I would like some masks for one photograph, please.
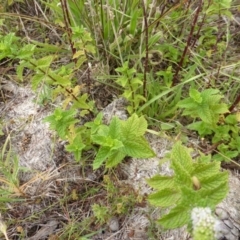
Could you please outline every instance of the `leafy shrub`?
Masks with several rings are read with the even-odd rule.
[[[193,160],[190,154],[190,149],[183,147],[179,141],[173,147],[171,152],[168,157],[170,158],[170,166],[174,172],[174,176],[169,176],[157,175],[148,180],[147,179],[148,184],[157,191],[148,197],[149,202],[155,206],[164,208],[168,207],[172,207],[169,213],[166,214],[157,221],[166,229],[178,228],[184,225],[191,223],[191,213],[194,208],[199,207],[209,207],[213,210],[218,203],[222,201],[226,197],[228,190],[228,171],[221,171],[220,163],[215,161],[214,162],[206,161],[206,158],[199,157],[198,159]]]

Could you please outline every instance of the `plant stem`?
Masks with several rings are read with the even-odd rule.
[[[76,52],[76,48],[74,46],[74,42],[73,44],[72,37],[71,22],[70,20],[69,13],[66,0],[61,0],[61,3],[63,14],[65,25],[65,26],[67,33],[68,37],[68,41],[69,41],[72,53],[73,56]],[[77,63],[77,59],[76,58],[73,60],[76,64]]]
[[[190,31],[185,48],[184,49],[183,53],[179,62],[177,66],[176,72],[175,73],[173,77],[172,87],[173,86],[177,85],[178,81],[178,76],[181,69],[182,68],[185,57],[187,54],[189,48],[191,44],[191,42],[193,38],[193,34],[195,27],[197,23],[197,20],[199,16],[199,14],[202,8],[202,0],[200,0],[194,17]]]
[[[148,27],[148,23],[146,10],[144,0],[142,0],[143,12],[144,17],[143,18],[144,22],[145,36],[145,42],[146,48],[145,50],[146,52],[144,66],[144,70],[143,87],[143,95],[146,99],[147,95],[147,91],[146,86],[147,80],[148,64],[149,51],[148,40],[148,32],[149,34],[148,29],[149,31]]]

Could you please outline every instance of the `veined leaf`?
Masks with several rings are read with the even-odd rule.
[[[117,117],[113,117],[113,118],[110,123],[109,128],[109,133],[108,133],[112,138],[116,139],[120,139],[121,127],[121,122]]]
[[[89,103],[86,102],[88,98],[89,97],[87,93],[84,94],[79,97],[78,98],[77,102],[75,99],[74,101],[74,105],[76,108],[85,109],[91,109],[91,105],[90,107]]]
[[[182,146],[180,142],[177,142],[173,147],[171,154],[171,160],[172,166],[176,176],[187,178],[190,178],[191,173],[193,170],[193,162],[189,152],[189,149],[183,146]],[[186,180],[185,178],[184,182]]]
[[[209,163],[194,163],[194,172],[193,170],[192,175],[194,175],[200,179],[200,180],[204,178],[205,177],[210,176],[214,174],[219,172],[220,168],[220,162],[211,162]]]
[[[147,141],[142,137],[131,137],[133,138],[128,138],[128,139],[123,141],[124,149],[123,151],[127,154],[126,155],[137,158],[150,158],[155,156],[155,154],[153,150],[150,147]]]
[[[204,188],[199,190],[199,197],[207,200],[209,205],[211,206],[215,206],[223,200],[227,195],[229,189],[227,180],[226,182],[223,182],[216,187],[212,189],[204,189]]]
[[[100,147],[100,148],[93,162],[93,169],[95,170],[99,168],[108,157],[109,156],[111,152],[111,148],[107,147]]]
[[[65,111],[59,108],[57,108],[52,115],[49,116],[44,119],[44,122],[49,122],[50,124],[50,128],[57,131],[59,135],[62,139],[65,139],[67,134],[67,129],[68,129],[70,125],[74,124],[79,121],[75,118],[77,111],[73,109],[67,110]]]
[[[45,70],[45,69],[50,67],[50,65],[54,59],[54,56],[52,55],[48,55],[50,56],[46,56],[40,59],[38,59],[36,64],[37,68],[40,68]]]
[[[18,51],[17,58],[21,59],[25,60],[23,59],[27,59],[29,58],[33,55],[34,51],[34,50],[36,47],[36,46],[32,44],[27,44],[29,45],[26,45]]]
[[[33,76],[31,82],[32,80],[32,89],[35,90],[36,90],[40,83],[43,82],[44,78],[45,80],[45,74],[41,73],[37,74],[36,74]]]
[[[197,131],[200,136],[204,136],[208,135],[212,133],[212,127],[208,124],[202,121],[200,121],[192,123],[187,126],[188,129]]]
[[[117,150],[112,153],[111,154],[108,158],[106,162],[106,166],[107,168],[111,168],[115,166],[121,162],[124,158],[125,156],[126,158],[126,154],[120,149]]]
[[[143,136],[147,129],[147,122],[142,115],[140,118],[135,114],[134,114],[126,121],[122,122],[122,126],[121,131],[123,137],[127,139],[132,137],[135,136]]]
[[[200,179],[201,183],[201,186],[205,189],[213,189],[223,183],[227,183],[228,181],[228,174],[225,170],[225,172],[220,172],[213,174],[212,174],[209,176],[207,176],[202,179]]]
[[[63,86],[68,87],[66,86],[71,86],[71,82],[68,76],[65,76],[63,77],[57,74],[52,71],[51,71],[47,74],[52,78],[54,79],[53,84],[61,84]]]
[[[189,94],[189,95],[195,102],[200,103],[202,102],[201,92],[200,94],[196,89],[192,89],[191,87]]]
[[[86,145],[82,143],[82,139],[80,134],[78,134],[73,141],[73,142],[66,146],[66,150],[73,153],[76,161],[79,162],[81,158],[81,155],[82,151],[86,146]]]
[[[181,197],[180,191],[178,191],[175,189],[166,188],[162,190],[155,193],[151,194],[148,196],[148,200],[152,205],[160,207],[168,207],[177,204]]]
[[[158,222],[166,229],[172,229],[181,227],[188,223],[190,220],[190,213],[189,209],[180,206],[173,208],[170,212],[161,218]]]
[[[150,179],[148,179],[146,180],[149,186],[153,188],[158,190],[162,190],[166,188],[172,189],[172,188],[176,187],[175,184],[174,178],[170,176],[165,176],[157,175],[155,176]]]

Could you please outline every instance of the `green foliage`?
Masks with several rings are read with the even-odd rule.
[[[112,174],[109,175],[104,175],[102,184],[103,188],[107,193],[106,198],[102,199],[101,203],[94,204],[92,207],[93,212],[95,217],[99,223],[104,224],[108,222],[113,216],[118,216],[124,214],[128,214],[130,209],[137,203],[142,201],[142,200],[141,196],[138,196],[132,188],[133,187],[124,183],[120,183]]]
[[[169,155],[171,167],[174,172],[174,176],[165,176],[157,175],[152,178],[147,180],[148,184],[157,192],[149,195],[148,199],[151,204],[158,207],[172,207],[169,213],[165,214],[158,222],[166,229],[177,228],[190,223],[191,213],[192,209],[196,207],[208,207],[213,208],[226,197],[228,190],[228,174],[226,171],[222,172],[220,168],[220,162],[203,162],[200,157],[194,161],[191,157],[189,149],[183,146],[179,142],[174,145],[170,154]]]
[[[98,204],[93,204],[92,209],[94,215],[97,219],[97,223],[98,222],[101,224],[106,223],[106,222],[109,217],[109,212],[107,207],[105,206],[101,206]]]
[[[125,62],[122,67],[121,67],[114,69],[122,75],[117,79],[116,83],[123,87],[124,91],[122,95],[124,97],[131,103],[131,105],[127,107],[128,112],[131,114],[135,112],[138,108],[141,102],[145,102],[146,100],[143,96],[143,95],[138,93],[140,89],[140,88],[143,84],[142,77],[140,74],[136,74],[136,70],[133,68],[129,69],[128,64],[129,66],[129,62]]]
[[[56,130],[59,136],[63,139],[65,139],[67,135],[67,131],[69,130],[69,127],[77,122],[77,120],[75,117],[77,113],[77,111],[72,109],[63,111],[62,109],[58,108],[54,111],[53,115],[46,117],[44,121],[50,123],[50,127],[55,130]]]
[[[184,108],[183,115],[189,115],[194,118],[195,118],[199,117],[204,123],[208,124],[212,127],[215,127],[219,120],[220,116],[220,114],[223,114],[228,112],[228,108],[226,104],[222,103],[220,103],[220,101],[223,97],[222,95],[218,94],[220,90],[214,89],[207,89],[201,92],[201,93],[196,90],[191,88],[189,92],[189,98],[186,98],[178,103],[178,107]]]
[[[19,166],[19,162],[17,157],[13,152],[11,146],[10,135],[8,135],[5,142],[1,148],[0,161],[0,180],[1,184],[0,195],[1,195],[0,202],[3,203],[7,203],[15,201],[21,201],[24,196],[24,192],[22,191],[19,179],[19,172],[24,169]]]
[[[220,152],[213,156],[213,160],[224,161],[222,160],[228,161],[233,158],[238,156],[240,154],[238,145],[240,132],[239,132],[237,116],[236,114],[230,114],[225,117],[224,118],[224,114],[228,114],[228,108],[226,104],[221,102],[221,98],[222,100],[224,96],[219,94],[219,90],[215,89],[207,89],[200,93],[195,89],[190,89],[189,96],[190,97],[186,98],[178,103],[179,107],[184,109],[183,114],[192,118],[196,121],[188,125],[188,128],[192,130],[197,131],[201,138],[207,138],[211,137],[212,144],[217,144],[217,150]]]
[[[124,157],[129,156],[139,158],[149,158],[155,155],[153,151],[150,147],[148,143],[143,136],[147,129],[147,124],[146,120],[142,117],[139,118],[136,114],[133,114],[127,121],[120,120],[116,117],[113,118],[109,126],[101,125],[96,128],[96,125],[92,125],[87,124],[87,126],[91,127],[92,136],[91,137],[92,141],[100,146],[99,150],[93,163],[93,168],[95,169],[99,168],[106,160],[106,167],[109,168],[113,167],[120,163],[124,158]]]
[[[228,28],[222,30],[223,24],[213,24],[220,18],[227,19],[231,17],[231,0],[204,1],[198,13],[192,2],[184,6],[183,2],[165,5],[165,1],[130,1],[126,0],[120,1],[107,0],[98,1],[68,0],[65,7],[60,0],[42,1],[51,11],[51,17],[63,33],[61,46],[31,40],[31,45],[23,38],[18,37],[12,32],[0,35],[0,61],[16,65],[17,80],[26,81],[25,71],[28,70],[33,90],[40,91],[39,103],[45,105],[50,101],[63,99],[61,107],[57,107],[52,114],[45,119],[61,138],[67,141],[66,150],[72,153],[77,161],[83,161],[83,154],[95,151],[96,155],[92,164],[94,169],[101,167],[111,168],[117,165],[127,156],[142,158],[149,158],[155,155],[144,137],[148,124],[152,124],[155,129],[158,121],[162,129],[173,129],[180,118],[178,108],[183,108],[183,115],[192,118],[188,128],[197,132],[202,137],[208,139],[217,146],[218,153],[211,157],[203,154],[193,162],[189,151],[179,144],[175,145],[170,156],[172,168],[175,174],[171,177],[158,175],[147,181],[157,192],[149,196],[149,201],[154,205],[162,207],[174,207],[158,221],[166,228],[175,228],[189,223],[191,210],[196,206],[208,206],[212,208],[225,197],[227,190],[227,172],[220,172],[220,162],[211,162],[212,159],[221,161],[225,158],[233,158],[240,154],[239,120],[235,114],[229,113],[227,105],[223,103],[223,97],[217,87],[234,99],[239,87],[230,89],[211,80],[208,86],[202,78],[215,68],[219,68],[219,80],[222,73],[218,62],[226,59],[230,36]],[[96,81],[102,78],[107,85],[110,78],[115,80],[111,85],[118,84],[122,89],[122,94],[129,102],[128,111],[131,115],[129,119],[124,121],[114,117],[108,126],[102,123],[102,113],[98,114],[88,93],[82,91],[83,85],[77,85],[79,69],[87,70],[88,78],[92,73],[91,62],[107,65],[109,71],[96,77]],[[93,207],[94,215],[100,223],[105,223],[111,213],[120,214],[129,210],[127,204],[133,200],[125,195],[106,177],[104,183],[108,196],[107,203],[111,202],[112,206],[96,203]],[[17,172],[17,158],[6,162],[14,168],[6,171],[3,179],[11,179],[4,182],[9,187],[6,199],[8,199],[9,189],[18,191]],[[184,96],[184,91],[191,85],[189,97],[180,101]],[[196,84],[208,89],[199,92],[196,88]],[[12,5],[13,1],[9,0],[2,8]],[[58,61],[64,58],[64,66],[59,66]],[[76,224],[74,231],[79,231]],[[150,122],[145,121],[144,114]],[[237,85],[240,80],[236,77]],[[4,26],[4,33],[8,29]],[[3,24],[0,18],[1,28]]]
[[[93,169],[96,169],[103,165],[106,161],[106,168],[112,168],[118,164],[127,156],[139,158],[149,158],[155,156],[155,154],[143,136],[147,129],[147,123],[143,116],[139,118],[135,113],[128,120],[124,121],[114,117],[111,121],[109,126],[102,124],[102,114],[98,114],[96,118],[91,122],[87,122],[84,126],[79,127],[75,125],[78,121],[76,118],[77,111],[73,109],[63,111],[58,107],[52,115],[45,118],[44,122],[49,122],[52,129],[57,131],[58,135],[63,139],[68,140],[69,144],[66,146],[66,150],[73,153],[77,161],[81,160],[82,151],[94,147],[91,145],[96,144],[100,146],[100,147],[93,162]]]
[[[76,161],[80,161],[82,154],[82,150],[87,146],[81,142],[83,142],[80,134],[76,136],[72,142],[70,142],[70,144],[66,146],[66,150],[73,153]]]

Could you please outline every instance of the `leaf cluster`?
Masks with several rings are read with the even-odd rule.
[[[115,69],[120,75],[117,80],[116,83],[123,87],[124,91],[122,95],[125,98],[130,102],[130,106],[127,107],[128,112],[131,114],[137,110],[141,102],[145,102],[146,100],[143,95],[139,92],[140,88],[143,84],[143,81],[141,75],[137,73],[136,69],[132,68],[129,68],[129,64],[128,62],[124,62],[123,66]]]
[[[240,153],[239,145],[240,134],[238,125],[240,120],[237,118],[238,114],[229,114],[228,107],[223,101],[222,103],[223,95],[219,94],[219,90],[215,89],[207,89],[201,92],[191,88],[189,93],[189,97],[179,102],[178,106],[183,109],[183,115],[190,116],[195,121],[187,126],[191,130],[197,131],[200,137],[207,138],[211,139],[212,144],[217,144],[218,153],[214,155],[213,159],[221,161],[236,157]]]
[[[139,158],[149,158],[155,156],[155,154],[144,137],[144,135],[147,129],[147,123],[143,116],[139,117],[134,113],[130,118],[125,121],[115,117],[111,121],[110,126],[103,125],[99,125],[97,128],[96,125],[85,124],[91,128],[92,132],[91,138],[94,143],[100,145],[99,149],[93,163],[93,168],[96,169],[100,167],[105,161],[106,163],[105,167],[109,168],[113,167],[120,163],[126,156],[129,156]]]
[[[208,207],[213,208],[226,197],[228,190],[228,174],[226,171],[222,172],[220,168],[220,162],[203,162],[201,158],[193,160],[190,154],[190,149],[183,147],[179,141],[174,146],[170,154],[169,155],[171,166],[174,172],[174,176],[169,176],[157,175],[146,181],[156,192],[148,196],[148,199],[151,204],[158,207],[172,207],[169,213],[163,216],[158,222],[166,229],[177,228],[190,223],[191,219],[190,218],[191,210],[195,207]]]

